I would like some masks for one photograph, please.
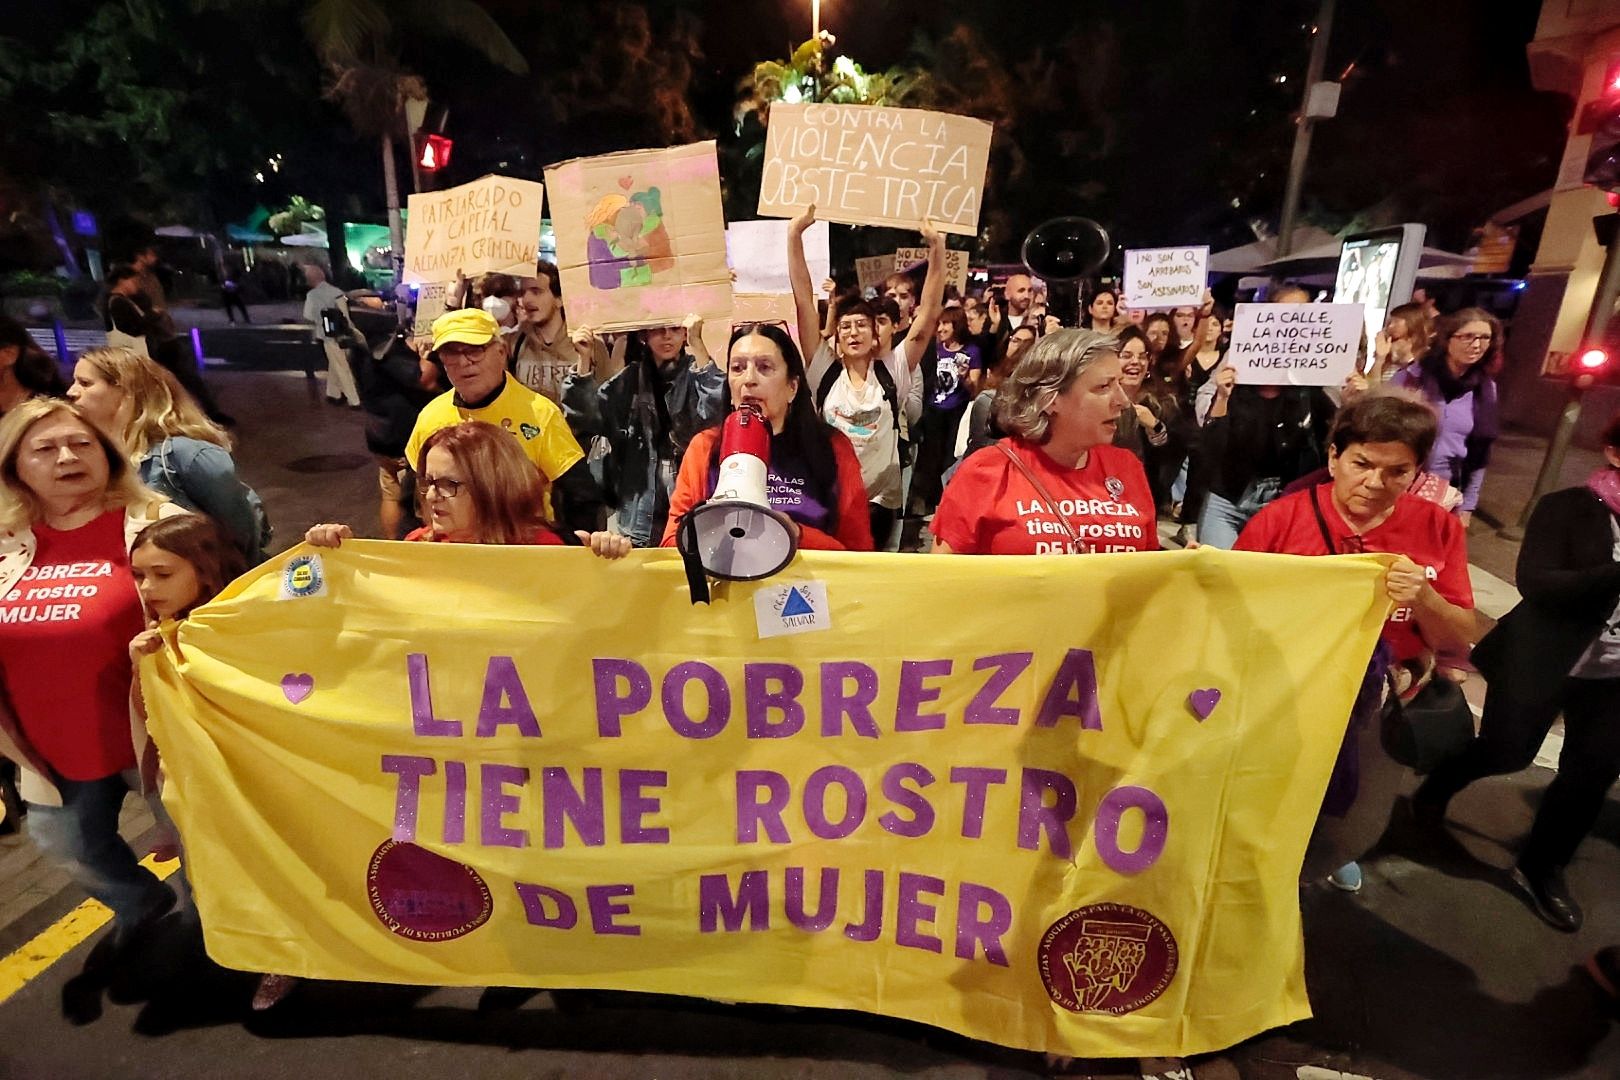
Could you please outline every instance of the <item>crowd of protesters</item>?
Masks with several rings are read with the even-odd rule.
[[[1160,551],[1160,518],[1177,527],[1175,543],[1312,556],[1374,551],[1395,556],[1383,583],[1392,611],[1367,676],[1375,712],[1466,678],[1476,633],[1465,536],[1500,427],[1494,378],[1504,346],[1501,322],[1478,308],[1432,317],[1420,304],[1394,307],[1359,373],[1332,389],[1243,384],[1226,358],[1231,318],[1214,304],[1147,312],[1113,287],[1087,289],[1075,327],[1066,327],[1026,273],[966,296],[945,285],[944,237],[918,223],[931,257],[923,274],[896,273],[873,291],[814,286],[801,244],[815,207],[792,222],[785,258],[793,291],[794,323],[736,325],[721,355],[710,355],[699,317],[617,336],[569,324],[558,270],[542,261],[530,278],[496,274],[466,284],[421,340],[379,300],[343,294],[312,267],[305,313],[326,356],[328,400],[365,410],[367,445],[377,460],[381,536],[404,541],[582,546],[604,559],[675,542],[681,520],[715,490],[722,423],[734,409],[751,409],[770,427],[769,496],[805,549],[1028,555]],[[110,345],[79,358],[70,388],[19,325],[0,318],[0,752],[18,780],[5,786],[7,825],[23,817],[36,843],[115,913],[114,952],[176,902],[116,832],[126,792],[154,788],[143,725],[129,714],[132,657],[162,646],[150,627],[188,612],[267,554],[263,510],[236,474],[225,418],[179,349],[157,282],[137,263],[113,272],[107,308]],[[1608,433],[1608,467],[1587,486],[1550,496],[1533,518],[1519,569],[1525,600],[1475,653],[1490,680],[1482,732],[1432,771],[1414,806],[1421,821],[1440,829],[1449,799],[1475,779],[1524,767],[1560,710],[1568,725],[1565,760],[1512,877],[1552,925],[1573,931],[1582,916],[1561,875],[1620,770],[1620,562],[1620,423]],[[1408,773],[1379,748],[1378,725],[1352,723],[1336,777],[1313,838],[1306,876],[1359,889],[1358,859],[1384,831]],[[338,522],[311,528],[308,543],[335,547],[356,531]],[[274,1005],[293,980],[268,976],[254,1004]],[[23,604],[35,581],[76,603]],[[1289,284],[1264,299],[1310,304],[1311,292]]]

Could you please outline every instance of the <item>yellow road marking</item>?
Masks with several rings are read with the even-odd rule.
[[[4,1002],[48,969],[69,952],[101,929],[113,917],[110,909],[96,900],[87,900],[9,955],[0,960],[0,1003]],[[140,864],[164,880],[176,871],[180,864],[177,859],[158,864],[150,854]]]

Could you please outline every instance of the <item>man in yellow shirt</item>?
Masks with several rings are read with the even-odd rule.
[[[520,384],[507,370],[507,349],[496,320],[479,308],[450,311],[433,321],[431,358],[442,366],[453,388],[428,403],[418,416],[406,447],[407,462],[416,467],[424,441],[438,429],[473,420],[495,424],[516,438],[532,462],[550,482],[550,517],[568,530],[598,531],[604,527],[606,508],[602,492],[587,467],[584,454],[556,403]]]

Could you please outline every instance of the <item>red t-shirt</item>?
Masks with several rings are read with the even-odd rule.
[[[554,531],[545,527],[539,527],[528,545],[562,545],[566,542]],[[422,526],[407,534],[403,540],[411,542],[448,542],[446,538],[434,536],[429,526]]]
[[[1437,592],[1450,603],[1472,610],[1474,603],[1468,569],[1465,532],[1459,520],[1435,503],[1407,493],[1400,496],[1391,515],[1381,524],[1357,537],[1333,503],[1331,483],[1280,498],[1260,511],[1241,532],[1234,550],[1315,556],[1333,554],[1372,552],[1404,555],[1423,568]],[[1427,652],[1410,607],[1399,607],[1390,615],[1382,635],[1400,661],[1417,660]],[[1314,493],[1335,548],[1328,552],[1311,500]]]
[[[1070,552],[1071,544],[1061,522],[1066,519],[1088,552],[1159,551],[1155,505],[1141,461],[1127,450],[1105,444],[1091,448],[1086,465],[1077,469],[1060,466],[1038,447],[1018,438],[1004,441],[1058,502],[1057,508],[1048,507],[1022,472],[994,445],[978,450],[964,460],[942,496],[930,531],[957,554],[1033,554]]]
[[[143,613],[124,545],[124,511],[115,509],[74,530],[60,531],[38,524],[33,529],[38,546],[33,561],[9,593],[0,598],[0,673],[24,734],[48,765],[67,780],[86,781],[104,778],[136,765],[131,736],[130,693],[133,669],[128,652],[130,640],[144,629]]]

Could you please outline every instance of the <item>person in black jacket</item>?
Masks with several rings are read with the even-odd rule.
[[[385,539],[402,539],[415,523],[414,491],[406,488],[411,472],[404,451],[420,410],[439,393],[438,368],[412,348],[406,328],[399,326],[395,310],[358,299],[346,309],[353,332],[346,349],[365,415],[365,440],[378,465],[380,534]]]
[[[1510,876],[1548,923],[1568,933],[1580,929],[1583,915],[1562,873],[1597,817],[1609,789],[1620,772],[1620,532],[1620,414],[1615,415],[1604,434],[1606,466],[1583,485],[1544,496],[1531,517],[1517,562],[1517,585],[1524,599],[1473,649],[1472,661],[1489,682],[1480,731],[1466,751],[1436,768],[1413,796],[1418,821],[1439,828],[1451,798],[1477,778],[1519,771],[1531,763],[1558,713],[1564,714],[1565,734],[1557,775],[1548,790]]]

